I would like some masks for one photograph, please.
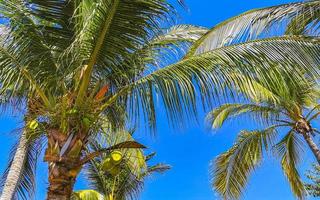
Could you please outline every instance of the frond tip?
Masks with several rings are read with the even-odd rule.
[[[251,104],[225,104],[215,109],[208,114],[206,118],[207,123],[209,123],[212,128],[220,128],[228,119],[240,116],[241,115],[248,115],[259,121],[265,121],[266,118],[267,119],[273,116],[273,114],[275,118],[279,111],[277,109],[270,106],[264,106],[257,104],[253,104],[249,103]]]
[[[290,185],[292,192],[300,199],[304,199],[306,192],[302,181],[300,177],[300,175],[297,169],[297,165],[300,159],[300,153],[303,152],[303,142],[299,135],[298,135],[293,131],[292,130],[275,146],[275,150],[277,154],[280,158],[282,168],[287,179]]]
[[[269,128],[261,131],[242,131],[239,136],[234,146],[233,146],[226,152],[218,156],[215,160],[212,167],[212,182],[213,186],[218,193],[225,199],[238,199],[242,194],[243,190],[247,183],[249,176],[257,167],[260,163],[262,159],[263,155],[263,151],[266,151],[273,143],[274,137],[276,133],[274,127]]]

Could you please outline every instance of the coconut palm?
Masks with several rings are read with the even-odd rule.
[[[29,137],[31,132],[27,129],[22,129],[18,142],[14,146],[11,151],[8,164],[1,179],[1,183],[2,191],[0,199],[13,199],[17,194],[23,198],[27,199],[32,197],[34,193],[35,183],[35,176],[38,155],[40,154],[42,147],[42,138],[35,138]],[[23,93],[27,93],[27,91],[23,91],[25,92],[15,94],[15,98],[14,102],[8,101],[3,94],[1,95],[2,99],[1,106],[6,107],[9,105],[15,107],[15,106],[20,107],[19,105],[26,100],[23,96]],[[29,114],[27,109],[25,115],[24,113],[26,119]],[[28,99],[31,99],[30,95]]]
[[[18,195],[25,199],[31,198],[34,194],[35,182],[35,175],[37,160],[42,148],[42,143],[41,139],[35,139],[28,141],[27,134],[26,132],[22,132],[18,143],[14,147],[9,157],[10,159],[7,167],[4,173],[2,180],[3,189],[2,190],[1,199],[14,199]]]
[[[153,42],[149,44],[149,46],[145,45],[138,48],[134,47],[136,48],[136,54],[140,55],[137,60],[135,60],[131,59],[130,62],[137,62],[136,65],[140,64],[139,62],[148,62],[150,65],[150,59],[148,58],[150,49],[155,49],[152,56],[155,56],[160,53],[159,50],[160,47],[170,46],[170,48],[175,48],[174,45],[180,43],[188,43],[194,40],[198,37],[205,32],[205,29],[189,26],[178,26],[180,27],[175,27],[170,30],[171,32],[165,36],[161,38],[162,37],[157,37],[151,38]],[[25,8],[23,4],[18,4],[22,6],[15,10],[18,11],[18,12],[17,16],[19,20],[12,21],[18,23],[14,23],[10,24],[12,29],[10,33],[11,37],[11,38],[6,41],[5,44],[6,47],[9,47],[11,39],[19,36],[19,34],[23,34],[22,32],[27,25],[31,25],[28,23],[35,23],[35,25],[39,28],[43,27],[45,29],[51,29],[44,33],[49,34],[53,34],[53,32],[60,32],[61,35],[58,34],[53,37],[61,37],[61,39],[66,39],[64,38],[69,36],[68,35],[64,35],[66,30],[58,30],[61,28],[66,28],[64,27],[48,26],[48,24],[45,20],[49,18],[51,21],[52,19],[57,16],[45,16],[41,15],[42,10],[44,5],[40,5],[40,4],[44,3],[45,4],[47,2],[38,2],[39,6],[36,6],[34,10],[29,10]],[[47,42],[51,41],[50,42],[53,44],[44,44],[42,49],[39,46],[39,49],[35,49],[35,45],[40,45],[35,43],[21,44],[21,45],[23,50],[28,51],[25,49],[32,50],[43,50],[43,52],[39,51],[34,54],[35,55],[39,55],[43,53],[48,53],[48,49],[46,45],[50,46],[54,44],[55,45],[53,49],[54,49],[55,56],[57,56],[57,52],[59,52],[59,48],[63,48],[63,45],[68,45],[67,42],[69,41],[59,41],[59,43],[54,43],[56,42],[55,38],[49,37],[50,40],[46,41]],[[51,5],[51,3],[49,6],[55,7],[59,6],[65,9],[62,14],[63,14],[63,17],[68,18],[69,16],[69,20],[71,17],[67,11],[67,9],[71,9],[72,5],[71,3],[69,4],[68,5],[69,1],[65,1],[67,2],[59,2],[55,5]],[[122,84],[126,83],[126,79],[131,79],[130,76],[135,76],[135,72],[130,70],[127,74],[123,74],[122,78],[114,81],[113,85],[115,88],[117,84]],[[142,22],[147,26],[156,26],[151,20],[151,14],[148,18],[148,16],[146,12],[146,19],[142,19]],[[156,4],[150,6],[149,10],[155,9],[154,11],[158,10],[157,6],[161,6],[159,8],[166,10],[161,3],[157,2],[154,3]],[[103,96],[106,92],[105,90],[107,90],[107,86],[104,86],[100,91],[95,98],[99,98],[99,94]],[[42,60],[38,60],[39,62],[34,62],[32,63],[34,68],[43,66],[42,65],[38,63],[44,61]],[[31,17],[38,17],[34,19],[26,17],[26,15],[31,14],[35,14],[30,12],[37,12],[37,16],[35,15]],[[15,5],[12,4],[14,3],[4,3],[3,7],[8,7],[10,8]],[[29,124],[38,124],[37,120],[31,119]],[[33,39],[44,37],[36,34],[34,34],[35,38],[31,38]],[[123,69],[117,69],[115,73],[120,73],[121,75]],[[26,85],[18,82],[14,87],[18,88],[19,84],[22,86]],[[21,23],[23,21],[18,21],[25,18],[27,18],[30,20],[25,22]],[[128,65],[130,64],[128,63],[124,63],[127,61],[121,61],[123,66]],[[143,31],[147,37],[147,32],[144,32],[142,27],[139,31]],[[140,15],[139,12],[132,14]],[[63,20],[59,18],[58,19],[54,18],[54,20]],[[134,58],[135,54],[132,54],[131,57]],[[154,16],[160,14],[156,12]],[[14,79],[14,77],[9,77],[9,79]],[[72,108],[69,114],[73,112]],[[140,41],[133,41],[133,43],[138,42]],[[89,120],[84,120],[84,124],[87,121]],[[49,63],[44,63],[45,66]],[[51,64],[47,65],[50,66],[54,66]],[[55,24],[53,25],[55,25],[59,22],[55,22]],[[70,29],[71,25],[67,27]],[[134,28],[137,30],[138,26]],[[129,35],[125,37],[132,37]],[[30,78],[27,74],[25,77],[29,77]],[[16,30],[20,28],[22,30]],[[48,38],[48,35],[46,35],[46,38]],[[145,61],[141,60],[145,58]],[[136,70],[140,71],[139,70],[138,67]],[[14,74],[10,74],[14,76],[16,75]],[[31,42],[29,41],[31,40],[27,41],[25,42]],[[144,3],[147,5],[147,2]],[[99,84],[96,85],[99,87]],[[106,5],[104,6],[108,6],[110,5]],[[13,93],[15,92],[17,91],[13,91]],[[36,103],[37,99],[35,99]],[[180,37],[183,36],[184,38]],[[55,70],[54,68],[53,73]],[[112,82],[111,78],[110,81]],[[22,24],[25,23],[27,24]],[[67,24],[62,24],[65,25]],[[142,37],[141,40],[143,39]],[[143,55],[144,57],[141,56]],[[130,63],[133,64],[135,63]],[[105,91],[104,93],[102,92]],[[116,111],[111,111],[114,112]]]
[[[101,156],[90,162],[85,168],[85,174],[89,182],[90,190],[83,190],[74,192],[73,199],[81,200],[94,199],[108,199],[113,200],[120,199],[136,199],[143,188],[144,180],[155,173],[162,173],[170,169],[170,166],[161,163],[154,165],[147,165],[147,162],[155,156],[155,153],[145,156],[143,155],[143,151],[139,149],[129,149],[121,151],[114,151],[109,154]],[[112,137],[116,140],[109,140],[110,144],[119,143],[131,139],[131,135],[126,132],[122,132]],[[90,147],[97,149],[104,148],[97,142]]]
[[[225,38],[217,43],[222,47],[199,52],[203,44],[211,44],[210,39],[202,40],[192,47],[192,51],[180,62],[172,64],[181,44],[188,46],[193,41],[203,34],[204,29],[195,28],[190,32],[190,26],[181,26],[171,29],[169,36],[159,37],[161,19],[171,17],[171,7],[166,1],[158,0],[135,1],[130,0],[80,1],[44,1],[35,0],[25,1],[18,0],[14,1],[0,1],[1,15],[8,20],[6,39],[1,45],[0,72],[2,90],[13,96],[17,90],[8,90],[14,84],[14,88],[26,87],[33,95],[31,106],[33,112],[27,119],[30,129],[34,129],[34,137],[44,133],[48,142],[45,158],[49,165],[49,180],[48,199],[68,199],[72,192],[74,182],[83,165],[105,151],[85,152],[89,140],[103,133],[102,127],[113,119],[113,128],[119,126],[116,120],[118,109],[127,109],[130,123],[139,123],[139,119],[145,119],[148,128],[154,130],[156,121],[155,108],[157,94],[160,95],[170,120],[178,127],[184,119],[196,115],[196,89],[199,88],[204,103],[210,103],[213,97],[227,96],[234,85],[239,85],[242,91],[252,87],[248,82],[252,78],[262,81],[269,77],[267,71],[274,68],[279,72],[290,73],[296,77],[302,72],[309,74],[310,78],[319,78],[319,42],[317,38],[291,37],[282,37],[245,42],[245,36],[259,25],[259,30],[264,30],[276,21],[283,19],[290,22],[297,16],[303,16],[318,8],[318,1],[286,5],[268,9],[278,16],[264,21],[266,15],[256,14],[249,15],[256,20],[249,20],[247,24],[239,23],[239,27],[234,25],[237,19],[231,19],[233,26],[245,30],[234,33],[242,44],[225,46],[231,44],[226,42],[231,36],[229,30],[220,36]],[[207,38],[216,31],[221,33],[223,29],[230,27],[230,23],[217,27],[203,38]],[[178,58],[184,53],[179,51]],[[129,146],[121,145],[116,148]]]
[[[292,81],[290,75],[282,76],[281,80],[277,78],[279,74],[269,71],[274,76],[274,80],[269,79],[269,86],[255,82],[256,87],[252,89],[260,91],[253,93],[247,90],[247,96],[251,96],[251,101],[240,103],[229,103],[220,106],[208,114],[207,119],[213,128],[220,128],[226,121],[236,117],[247,116],[253,119],[255,123],[262,125],[264,128],[259,130],[249,131],[245,130],[240,132],[233,146],[227,151],[218,156],[215,160],[212,170],[212,174],[213,178],[212,183],[214,188],[226,199],[238,199],[241,195],[250,175],[260,164],[265,153],[272,151],[274,156],[280,159],[281,166],[294,194],[300,199],[304,198],[305,194],[305,189],[300,177],[297,166],[304,148],[304,143],[307,144],[320,164],[320,152],[318,147],[312,138],[320,132],[314,128],[315,121],[319,115],[319,106],[318,104],[320,91],[317,82],[310,81],[301,74],[301,78],[299,82]],[[282,87],[279,83],[283,83]]]
[[[106,172],[99,171],[99,163],[95,163],[91,162],[87,168],[88,172],[90,169],[90,173],[92,176],[90,182],[93,188],[98,188],[94,190],[85,190],[75,191],[72,197],[72,199],[78,200],[97,199],[123,200],[128,199],[137,199],[139,195],[143,188],[144,180],[156,173],[163,173],[171,168],[170,167],[161,163],[155,165],[149,166],[140,174],[134,174],[137,172],[132,172],[129,168],[127,169],[123,167],[119,173],[115,176],[107,174],[102,174]],[[148,156],[145,158],[150,159],[149,156],[152,156],[153,154]],[[103,190],[101,191],[98,190],[103,188]]]

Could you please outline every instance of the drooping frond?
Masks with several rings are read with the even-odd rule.
[[[183,24],[181,25],[176,25],[162,31],[164,33],[160,34],[156,34],[153,38],[149,43],[155,46],[159,46],[160,47],[163,45],[172,45],[181,42],[194,42],[198,40],[200,38],[206,33],[207,33],[208,29],[204,27],[195,26],[193,25]]]
[[[279,117],[280,112],[279,111],[276,107],[260,105],[258,104],[225,104],[221,106],[208,113],[207,117],[206,118],[207,122],[210,124],[211,128],[219,128],[223,125],[225,121],[241,115],[248,115],[252,117],[254,119],[261,122],[265,122],[274,120]]]
[[[4,34],[2,34],[2,39],[0,44],[1,52],[0,62],[1,88],[1,93],[11,96],[25,95],[28,90],[30,93],[30,86],[29,82],[22,72],[22,70],[28,70],[32,77],[44,85],[50,84],[50,82],[56,80],[56,78],[52,78],[56,71],[56,62],[53,55],[52,47],[47,45],[43,33],[26,5],[23,1],[0,1],[0,8],[2,17],[9,21],[4,24],[6,30]]]
[[[97,78],[101,78],[101,76],[107,76],[104,79],[108,80],[113,86],[117,86],[119,87],[123,86],[123,82],[129,82],[138,78],[157,69],[161,68],[175,61],[180,57],[184,55],[189,46],[207,32],[206,28],[190,25],[178,25],[156,31],[146,43],[140,46],[128,57],[124,61],[117,64],[118,68],[111,72],[99,71]],[[123,68],[124,65],[128,65],[130,64],[132,69],[127,69]],[[123,77],[118,77],[118,74],[126,75]]]
[[[49,46],[54,46],[53,51],[56,52],[60,52],[69,46],[73,40],[75,32],[75,22],[73,19],[74,12],[80,1],[74,0],[61,0],[57,1],[45,0],[25,0],[25,5],[29,12],[33,17],[35,22],[35,26],[40,30],[44,36],[45,43]]]
[[[101,80],[101,76],[110,86],[110,93],[117,93],[119,88],[121,89],[124,85],[136,80],[153,71],[166,66],[185,54],[185,50],[197,39],[206,32],[205,28],[189,25],[178,25],[167,29],[162,29],[158,31],[143,45],[134,52],[131,53],[130,57],[122,62],[118,63],[118,67],[112,71],[108,70],[100,70],[95,73],[93,77],[94,80]],[[153,101],[155,94],[154,90],[149,90],[145,98],[149,98],[151,101],[145,101],[146,105],[144,106],[144,110],[151,121],[155,121],[155,105]],[[124,107],[125,98],[118,104],[113,104],[112,108],[115,107]],[[125,65],[130,65],[131,69],[122,68]],[[105,111],[109,112],[110,108]]]
[[[303,151],[303,142],[300,136],[292,130],[275,146],[274,150],[275,150],[280,159],[282,168],[287,179],[291,187],[291,189],[295,196],[296,196],[300,199],[304,199],[305,197],[306,192],[304,186],[297,169],[297,165],[301,157],[300,156]]]
[[[236,143],[226,152],[218,156],[213,163],[211,171],[212,177],[212,184],[216,191],[225,199],[239,199],[247,182],[250,175],[257,167],[260,163],[262,159],[264,152],[268,150],[273,145],[276,133],[274,128],[271,127],[261,131],[242,131],[238,137]]]
[[[272,36],[279,35],[274,33],[276,31],[268,31],[273,26],[277,26],[277,30],[282,30],[278,27],[284,26],[293,19],[297,16],[308,16],[308,18],[319,17],[320,3],[318,0],[310,1],[287,4],[249,11],[238,16],[229,19],[219,24],[213,28],[204,36],[197,42],[193,46],[187,57],[204,53],[215,49],[224,46],[232,44],[246,41],[256,39],[260,37],[262,33],[268,33]],[[279,33],[282,34],[285,32],[283,31]]]
[[[143,63],[143,69],[150,71],[148,68],[150,64],[159,69],[170,64],[185,55],[190,46],[208,31],[206,28],[197,26],[189,25],[178,25],[167,28],[169,29],[161,29],[160,33],[156,33],[144,46],[132,55],[136,57],[135,59],[139,58],[146,62]]]
[[[291,34],[296,35],[319,35],[319,22],[320,10],[319,8],[315,9],[310,9],[305,10],[305,12],[299,13],[295,16],[292,19],[288,25],[286,29],[286,33],[287,35]]]
[[[171,166],[170,166],[166,164],[165,164],[160,163],[155,165],[151,166],[148,166],[148,167],[144,176],[149,176],[153,174],[154,173],[163,173],[171,169]]]
[[[152,95],[147,95],[156,92],[161,96],[170,119],[179,119],[183,118],[182,113],[194,113],[196,104],[195,95],[195,86],[198,86],[203,101],[210,102],[212,97],[218,99],[230,97],[229,93],[223,90],[231,91],[235,84],[242,91],[246,91],[251,88],[250,79],[254,80],[258,80],[265,85],[268,85],[268,81],[275,78],[271,72],[292,74],[292,81],[303,81],[302,74],[307,71],[316,78],[319,73],[319,53],[320,46],[316,39],[288,37],[261,40],[222,48],[197,56],[195,56],[151,73],[127,86],[123,87],[120,91],[105,104],[105,108],[119,97],[131,90],[130,100],[133,100],[133,104],[129,104],[131,108],[139,108],[139,104],[135,105],[137,101],[141,102],[141,107],[145,108],[149,102],[154,100]]]

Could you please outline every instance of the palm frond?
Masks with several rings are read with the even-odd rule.
[[[28,10],[30,14],[34,18],[37,28],[41,30],[42,34],[44,34],[44,40],[48,46],[54,46],[54,52],[60,52],[70,45],[73,39],[75,32],[75,22],[73,19],[74,12],[80,1],[72,0],[61,0],[57,1],[45,0],[25,0],[25,6]]]
[[[166,66],[181,57],[193,42],[206,32],[206,28],[190,25],[179,25],[153,31],[150,37],[143,45],[138,46],[136,50],[129,55],[131,56],[118,62],[116,67],[111,70],[109,69],[99,69],[93,74],[92,81],[101,81],[101,77],[103,77],[103,81],[107,82],[110,87],[110,93],[114,94],[125,85],[128,84],[153,71]],[[154,115],[154,111],[152,101],[149,101],[150,105],[145,107],[145,108],[149,109],[150,116]],[[149,97],[152,99],[154,93],[148,93]],[[130,69],[123,67],[125,66],[130,66]]]
[[[238,199],[242,194],[243,189],[246,185],[250,174],[255,170],[260,163],[262,159],[264,151],[267,151],[273,145],[276,133],[275,129],[271,127],[264,130],[258,131],[242,131],[238,137],[236,143],[226,152],[222,154],[217,157],[212,165],[211,171],[212,179],[212,184],[216,191],[225,199]]]
[[[147,172],[146,176],[149,175],[151,175],[153,173],[163,173],[171,169],[171,166],[169,165],[164,164],[160,163],[152,166],[149,166],[146,172]]]
[[[286,29],[286,33],[287,35],[291,34],[296,35],[318,35],[319,33],[319,23],[320,9],[318,8],[316,9],[308,9],[292,18]]]
[[[206,33],[207,33],[208,29],[204,27],[197,26],[185,24],[184,24],[172,26],[168,29],[164,29],[162,34],[156,34],[153,39],[151,39],[150,43],[154,45],[158,45],[160,46],[164,44],[174,44],[178,42],[194,42],[198,40],[200,38]]]
[[[213,128],[219,128],[223,125],[225,121],[235,117],[237,117],[241,115],[248,115],[250,116],[257,121],[264,122],[268,121],[272,121],[278,118],[280,113],[279,109],[276,108],[271,106],[267,106],[256,104],[225,104],[208,113],[206,120],[211,126]]]
[[[99,162],[98,160],[94,161],[94,160],[85,165],[85,174],[86,178],[88,181],[89,188],[99,192],[99,193],[104,194],[109,194],[111,188],[107,188],[106,184],[107,178],[104,173],[100,170],[100,167],[98,163]]]
[[[309,73],[316,79],[319,73],[319,59],[318,51],[320,47],[316,39],[289,37],[282,37],[262,40],[221,48],[201,55],[192,57],[172,65],[162,68],[147,75],[124,87],[102,107],[104,109],[112,104],[118,97],[126,94],[130,91],[129,101],[133,101],[129,104],[131,109],[137,109],[133,113],[138,113],[137,111],[148,107],[151,101],[155,100],[151,94],[159,94],[162,98],[169,118],[173,121],[184,118],[183,113],[193,117],[196,112],[195,106],[196,104],[195,91],[198,86],[201,98],[205,103],[211,104],[212,99],[217,100],[223,98],[229,98],[230,90],[232,92],[235,84],[241,91],[246,91],[253,88],[250,84],[250,80],[259,81],[260,84],[267,85],[269,81],[276,78],[272,74],[279,74],[283,73],[290,74],[293,81],[303,81],[303,74]],[[153,118],[147,118],[151,125]],[[272,82],[276,83],[277,79]]]
[[[115,177],[101,170],[99,166],[100,161],[96,160],[89,163],[86,167],[85,173],[89,183],[90,188],[97,191],[105,196],[107,196],[113,192],[116,199],[137,199],[137,197],[141,191],[143,183],[141,180],[132,173],[132,169],[127,166],[123,166],[119,174]]]
[[[183,8],[188,9],[187,5],[186,4],[185,0],[177,0],[178,2]]]
[[[94,190],[79,190],[81,191],[77,191],[73,192],[71,199],[72,200],[104,200],[106,199],[103,195],[99,193]]]
[[[78,55],[76,58],[78,66],[84,66],[85,71],[83,77],[82,83],[79,90],[79,101],[83,96],[90,80],[93,70],[93,66],[97,67],[101,70],[107,69],[112,70],[118,67],[117,63],[122,61],[129,56],[140,46],[148,40],[149,32],[158,28],[156,20],[166,15],[170,10],[167,3],[159,0],[153,1],[149,0],[145,1],[128,0],[122,1],[117,0],[113,1],[102,1],[98,2],[84,1],[80,4],[76,10],[75,19],[77,22],[77,30],[74,42],[67,50],[67,55],[72,52],[72,56]],[[121,66],[126,68],[129,66]]]
[[[313,164],[313,168],[312,170],[308,170],[306,175],[311,182],[305,184],[306,189],[308,192],[308,194],[314,197],[319,197],[320,195],[320,166],[315,164]]]
[[[304,186],[297,169],[297,165],[301,157],[300,156],[303,151],[303,142],[299,135],[297,135],[292,129],[275,147],[274,149],[281,160],[281,165],[285,175],[291,187],[291,189],[295,196],[299,198],[300,199],[304,199],[306,192]]]
[[[133,54],[135,59],[139,58],[144,60],[142,67],[142,69],[148,69],[146,65],[153,65],[158,69],[166,66],[181,57],[185,55],[190,46],[208,31],[206,28],[197,26],[189,25],[178,25],[172,26],[166,29],[162,29],[159,33],[155,34],[143,47]]]
[[[265,8],[253,10],[247,12],[239,15],[223,22],[219,24],[213,28],[204,36],[197,42],[193,46],[187,56],[187,57],[204,53],[213,50],[217,48],[235,43],[243,42],[259,38],[262,34],[267,32],[267,36],[271,36],[280,35],[273,33],[276,31],[268,31],[272,27],[278,25],[277,29],[280,30],[281,25],[285,26],[285,22],[289,22],[297,16],[301,16],[318,17],[319,10],[320,8],[320,4],[318,0],[310,1],[286,4]]]
[[[57,79],[52,77],[55,74],[57,67],[52,51],[52,47],[47,45],[43,32],[39,28],[37,23],[24,1],[0,1],[0,9],[4,19],[8,19],[9,22],[4,24],[6,31],[2,33],[1,48],[1,59],[0,69],[2,86],[1,84],[2,92],[7,94],[5,95],[18,96],[26,91],[30,91],[29,89],[30,84],[22,74],[20,70],[24,69],[28,70],[34,79],[40,82],[45,82],[44,85],[52,81]]]
[[[101,165],[108,155],[107,153],[101,155],[87,164],[85,168],[85,174],[88,180],[90,188],[105,196],[112,195],[116,199],[137,199],[143,188],[145,179],[155,173],[163,173],[171,167],[161,163],[151,166],[147,166],[147,161],[156,154],[151,154],[148,156],[144,156],[143,151],[139,149],[122,149],[116,151],[122,151],[123,159],[116,167],[120,169],[118,175],[113,175],[108,171],[104,171],[101,167]],[[122,143],[126,141],[134,141],[132,134],[125,130],[103,135],[102,134],[100,139],[97,139],[91,142],[90,150],[94,151],[98,151],[102,149],[106,146],[112,146],[118,143]]]

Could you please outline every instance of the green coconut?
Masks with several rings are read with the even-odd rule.
[[[33,130],[35,130],[38,126],[39,125],[37,121],[38,120],[32,120],[29,124],[29,128]]]
[[[111,159],[111,157],[107,157],[103,162],[101,166],[101,169],[105,171],[108,171],[115,166]]]
[[[111,158],[113,163],[117,165],[118,164],[122,161],[123,157],[122,153],[119,151],[112,151],[111,154]]]

